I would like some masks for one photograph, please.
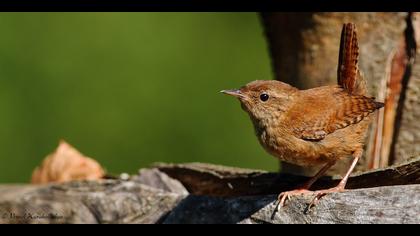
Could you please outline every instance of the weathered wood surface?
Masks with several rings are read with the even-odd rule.
[[[334,194],[324,197],[320,203],[314,208],[308,211],[306,208],[311,199],[306,197],[297,198],[293,198],[293,203],[288,202],[286,206],[273,214],[276,208],[275,200],[277,195],[273,195],[257,197],[242,197],[226,199],[203,196],[190,196],[183,200],[168,216],[163,223],[250,223],[254,224],[265,223],[292,223],[296,224],[313,223],[420,223],[420,185],[406,185],[400,186],[375,188],[354,190],[338,194]]]
[[[160,219],[170,212],[188,193],[180,182],[153,168],[140,170],[139,175],[132,176],[129,180],[115,179],[110,179],[98,181],[80,181],[61,184],[37,185],[6,185],[0,186],[0,223],[84,223],[88,224],[105,223],[158,223]]]
[[[155,168],[145,169],[126,180],[120,179],[110,179],[98,181],[81,181],[62,184],[36,185],[0,185],[0,223],[420,223],[420,156],[407,163],[382,170],[355,175],[349,181],[349,188],[359,188],[325,196],[315,208],[307,210],[307,205],[311,199],[307,197],[295,197],[288,201],[285,207],[276,212],[275,200],[278,193],[294,187],[307,178],[302,176],[280,175],[254,170],[250,170],[195,163],[189,164],[158,164]],[[330,186],[335,183],[334,178],[324,178],[314,188]]]
[[[200,163],[191,163],[189,164],[160,164],[154,165],[161,171],[178,180],[192,193],[196,195],[229,196],[262,195],[273,194],[292,189],[308,180],[309,177],[300,176],[289,174],[278,174],[255,170],[240,169]],[[374,171],[369,171],[357,174],[353,174],[349,179],[347,185],[347,189],[367,188],[396,185],[413,184],[420,184],[420,156],[408,162]],[[313,186],[314,190],[336,186],[341,178],[338,176],[335,177],[324,177],[317,181]]]

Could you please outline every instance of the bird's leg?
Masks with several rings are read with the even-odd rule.
[[[318,202],[321,198],[327,194],[332,193],[341,192],[345,190],[345,188],[347,181],[349,177],[356,165],[359,159],[361,158],[363,151],[362,149],[357,149],[353,154],[354,158],[352,163],[350,167],[345,175],[336,187],[335,187],[328,189],[321,190],[315,191],[316,196],[313,199],[310,204],[308,208],[310,208],[318,203]]]
[[[278,195],[278,202],[279,202],[278,206],[281,207],[283,206],[286,200],[290,198],[290,196],[306,194],[312,193],[314,193],[308,189],[330,168],[335,164],[335,161],[331,161],[333,162],[328,162],[316,175],[309,179],[306,183],[302,185],[298,188],[294,190],[290,191],[283,192]]]

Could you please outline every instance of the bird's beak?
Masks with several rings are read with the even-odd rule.
[[[246,97],[240,92],[242,91],[235,89],[231,89],[233,90],[225,90],[219,91],[222,93],[233,96],[239,98],[241,98]]]

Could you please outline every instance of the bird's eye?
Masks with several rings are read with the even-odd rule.
[[[262,93],[260,96],[260,100],[264,102],[268,100],[269,99],[269,95],[265,93]]]

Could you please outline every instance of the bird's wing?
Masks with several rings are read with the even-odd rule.
[[[337,70],[337,79],[338,85],[343,88],[351,94],[363,95],[366,94],[366,83],[365,79],[362,75],[358,67],[359,48],[358,44],[357,33],[355,24],[351,23],[344,24],[342,29]]]
[[[306,140],[315,141],[322,140],[329,134],[337,130],[359,122],[371,113],[380,108],[385,104],[377,102],[372,98],[356,95],[350,95],[342,91],[341,94],[334,97],[336,103],[334,107],[322,106],[324,105],[318,106],[316,104],[312,104],[305,112],[294,111],[301,114],[300,118],[295,115],[290,116],[295,118],[294,122],[289,122],[292,124],[292,129],[296,137]]]

